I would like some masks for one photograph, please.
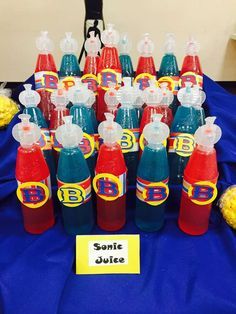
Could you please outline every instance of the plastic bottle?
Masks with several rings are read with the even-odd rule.
[[[133,87],[135,91],[136,97],[134,104],[134,106],[138,119],[139,124],[140,124],[143,112],[143,107],[144,103],[143,96],[143,92],[140,88],[139,85],[141,84],[133,82]]]
[[[139,126],[137,114],[135,109],[133,105],[136,99],[135,90],[131,85],[131,79],[132,78],[128,77],[123,78],[124,86],[120,88],[117,94],[121,107],[118,108],[116,117],[115,121],[120,124],[123,129],[123,135],[120,143],[126,164],[128,170],[127,179],[129,185],[135,185],[136,181],[137,169],[138,164],[139,138]]]
[[[122,127],[118,123],[114,122],[114,115],[107,113],[105,114],[106,120],[99,125],[98,130],[100,135],[104,142],[101,146],[99,152],[95,172],[96,170],[96,175],[93,181],[93,186],[97,196],[97,222],[99,227],[104,230],[111,231],[115,231],[120,229],[124,226],[126,219],[126,178],[127,170],[123,154],[120,146],[118,143],[122,137],[123,133]]]
[[[180,74],[180,85],[181,87],[185,87],[185,82],[190,82],[194,85],[198,85],[201,89],[203,85],[203,74],[198,54],[200,47],[199,43],[193,38],[191,36],[189,40],[187,43],[186,51],[186,55],[184,58]]]
[[[90,92],[90,96],[89,98],[85,104],[87,108],[90,118],[92,121],[93,128],[95,133],[99,132],[98,131],[98,123],[96,118],[96,114],[94,108],[94,104],[96,101],[96,97],[94,92],[90,89],[89,88],[89,83],[84,83],[87,87],[89,94]]]
[[[132,61],[130,56],[131,44],[127,34],[126,33],[122,35],[119,44],[119,50],[120,54],[119,57],[122,69],[122,77],[134,77],[134,73]]]
[[[199,127],[205,124],[205,112],[202,106],[206,99],[206,95],[205,92],[200,89],[198,85],[195,85],[193,88],[198,92],[198,96],[196,101],[193,105],[194,109],[195,109],[195,113],[197,122],[197,126]]]
[[[52,184],[56,183],[56,177],[54,160],[52,152],[52,146],[51,142],[49,129],[45,119],[41,111],[37,106],[40,101],[40,95],[35,91],[31,89],[33,85],[29,84],[23,84],[25,90],[19,94],[19,100],[25,108],[23,111],[24,114],[30,114],[30,121],[38,125],[41,132],[41,136],[38,143],[43,153],[45,159],[49,168],[52,180]]]
[[[178,221],[180,229],[189,235],[200,235],[205,233],[208,229],[210,212],[212,207],[212,203],[217,195],[217,190],[216,186],[218,175],[216,152],[213,146],[220,140],[222,132],[220,128],[214,124],[216,117],[209,117],[205,119],[206,124],[198,128],[194,136],[197,144],[191,156],[184,172],[184,177],[181,202],[179,217]]]
[[[52,91],[57,89],[58,77],[57,70],[54,59],[51,53],[53,49],[53,45],[52,41],[48,37],[48,31],[42,31],[40,36],[36,40],[36,45],[39,52],[36,65],[34,77],[35,81],[35,87],[36,91],[40,94],[41,100],[39,104],[39,108],[40,108],[46,120],[50,121],[51,111],[53,108],[50,97]]]
[[[74,77],[80,77],[81,75],[81,71],[78,62],[77,58],[76,53],[78,49],[78,42],[72,37],[72,33],[70,32],[66,32],[65,34],[65,38],[63,38],[60,42],[60,47],[63,53],[59,74],[60,79],[63,83],[65,89],[68,90],[75,84],[74,79]]]
[[[104,100],[104,95],[106,91],[109,87],[109,82],[113,82],[115,84],[115,88],[119,88],[121,84],[121,66],[118,54],[117,45],[119,41],[119,35],[117,31],[113,29],[113,24],[107,24],[107,29],[102,32],[101,39],[105,46],[102,50],[99,62],[98,71],[98,84],[99,82],[98,90],[97,115],[97,120],[100,122],[105,119],[104,113],[107,112],[107,108],[106,104]]]
[[[58,179],[58,198],[61,203],[64,226],[67,233],[72,235],[89,233],[92,229],[94,224],[94,216],[91,197],[91,179],[89,169],[79,146],[83,136],[83,132],[81,128],[75,124],[72,124],[72,116],[62,117],[65,123],[58,128],[55,135],[58,141],[63,147],[61,150],[58,165],[57,177]]]
[[[143,90],[148,87],[149,87],[149,81],[153,79],[156,79],[156,70],[154,62],[153,55],[154,45],[150,38],[148,33],[147,33],[143,35],[145,36],[144,37],[138,44],[138,51],[140,54],[136,71],[135,83],[136,82],[140,84],[140,89]]]
[[[168,83],[168,89],[172,92],[173,92],[174,97],[173,101],[170,105],[171,110],[172,109],[174,115],[176,111],[178,104],[177,97],[177,93],[179,89],[179,70],[176,57],[174,53],[175,49],[175,38],[174,34],[170,33],[166,33],[166,40],[164,46],[164,53],[158,73],[158,83],[160,84],[164,82]]]
[[[186,87],[179,90],[178,95],[178,99],[181,104],[178,108],[176,113],[170,130],[169,147],[168,151],[169,153],[170,180],[170,183],[175,184],[182,184],[183,173],[190,156],[193,151],[195,143],[193,134],[194,134],[197,128],[197,122],[194,108],[192,106],[195,102],[199,94],[191,87],[192,83],[190,82],[186,82]]]
[[[158,104],[157,112],[161,114],[162,114],[162,119],[161,121],[166,124],[170,127],[173,120],[173,116],[172,111],[169,106],[173,103],[174,98],[173,94],[168,88],[168,84],[167,82],[163,82],[159,84],[161,85],[160,86],[163,97],[159,105]]]
[[[27,232],[34,234],[38,234],[42,233],[54,225],[54,215],[51,191],[50,173],[46,162],[40,148],[36,143],[39,139],[41,135],[40,129],[36,124],[29,122],[30,115],[26,114],[22,114],[18,116],[22,121],[13,127],[12,132],[14,139],[20,143],[17,153],[16,166],[16,179],[18,183],[17,196],[21,203],[23,217],[24,227]]]
[[[169,172],[167,154],[166,149],[163,145],[163,141],[165,141],[169,135],[169,129],[167,125],[161,122],[162,114],[154,114],[152,118],[154,121],[146,125],[143,131],[144,137],[147,142],[142,155],[138,168],[136,192],[136,206],[135,221],[137,226],[144,231],[151,232],[158,231],[164,225],[165,202],[169,194],[168,182]]]

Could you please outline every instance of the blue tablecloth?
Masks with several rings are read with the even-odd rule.
[[[15,196],[16,182],[14,178],[14,172],[17,144],[11,136],[11,130],[13,125],[19,121],[16,116],[6,130],[1,131],[0,148],[0,302],[0,313],[9,314],[46,314],[61,313],[65,314],[86,313],[187,313],[216,314],[236,313],[236,242],[235,233],[225,223],[217,207],[212,212],[209,230],[204,236],[192,237],[184,234],[178,229],[177,221],[180,191],[180,186],[172,189],[168,205],[165,227],[159,232],[151,234],[140,232],[134,224],[134,192],[130,192],[126,227],[118,233],[140,233],[141,243],[141,275],[92,275],[75,276],[74,271],[74,254],[75,238],[67,235],[63,230],[59,208],[57,208],[57,221],[55,226],[43,234],[38,236],[27,234],[23,228],[20,206]],[[236,96],[231,95],[207,77],[204,77],[204,88],[207,94],[207,109],[208,114],[217,116],[217,122],[223,130],[223,137],[217,145],[217,149],[220,173],[219,189],[220,193],[228,186],[236,183]],[[97,234],[103,233],[96,227],[92,233]]]

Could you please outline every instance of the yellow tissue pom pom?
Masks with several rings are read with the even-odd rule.
[[[12,119],[19,110],[18,105],[10,98],[4,95],[0,95],[0,128],[2,128],[6,126],[10,123]]]
[[[226,221],[232,228],[236,229],[236,185],[232,185],[234,186],[230,186],[223,194],[220,199],[219,204],[223,216]]]

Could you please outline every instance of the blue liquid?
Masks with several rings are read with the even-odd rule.
[[[60,154],[58,165],[58,174],[57,172],[58,179],[64,183],[77,183],[86,180],[90,175],[88,167],[83,155],[80,149],[76,147],[77,148],[62,148]],[[91,198],[87,202],[79,206],[73,207],[69,207],[62,204],[62,213],[64,226],[67,233],[72,235],[81,234],[85,234],[90,233],[92,229],[94,224],[94,215]]]
[[[77,76],[80,77],[81,75],[81,71],[78,62],[77,57],[73,54],[65,54],[62,58],[61,65],[59,73],[59,77],[73,76]]]
[[[195,109],[191,107],[181,106],[178,107],[178,108],[172,124],[170,133],[177,133],[175,132],[183,133],[194,134],[198,127],[196,118]],[[170,178],[170,183],[173,184],[182,184],[183,173],[189,159],[189,157],[184,157],[177,154],[178,153],[170,152],[169,155]]]
[[[139,128],[139,125],[137,116],[136,111],[134,108],[130,107],[122,107],[122,106],[117,110],[116,122],[120,124],[121,125],[123,129],[132,129]],[[124,157],[125,161],[128,171],[127,177],[128,185],[135,185],[136,181],[137,170],[139,155],[138,151],[136,152],[132,152],[124,153]]]
[[[70,115],[74,116],[73,117],[72,122],[80,126],[84,132],[91,135],[95,134],[90,114],[87,107],[83,105],[73,105],[70,110]],[[94,152],[91,156],[86,159],[91,175],[92,179],[94,177],[94,173],[96,162],[97,154]]]
[[[122,69],[122,77],[134,77],[134,73],[131,57],[127,54],[121,54],[119,57]]]
[[[95,135],[97,132],[98,134],[98,123],[96,117],[95,111],[94,111],[93,107],[89,108],[88,107],[88,112],[90,116],[90,120],[91,119]]]
[[[138,168],[138,172],[137,174],[139,178],[152,182],[157,182],[165,180],[169,176],[169,172],[167,154],[166,150],[161,144],[160,147],[155,149],[148,146],[145,146]],[[164,223],[165,202],[157,206],[153,206],[147,203],[140,200],[136,197],[136,206],[135,221],[137,226],[141,229],[148,232],[153,232],[161,229]]]
[[[201,107],[198,109],[194,108],[196,117],[197,125],[199,127],[205,124],[205,112],[203,108]]]
[[[45,128],[48,129],[48,126],[46,121],[41,111],[38,107],[28,107],[23,110],[23,113],[28,114],[31,116],[30,121],[38,125],[40,129],[41,128]],[[57,183],[56,178],[56,174],[55,163],[52,150],[50,149],[48,150],[42,150],[42,152],[49,168],[50,173],[51,177],[51,182],[54,187]]]

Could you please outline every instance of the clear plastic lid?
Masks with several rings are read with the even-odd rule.
[[[57,111],[58,110],[63,110],[69,102],[68,96],[68,92],[63,88],[63,83],[61,82],[59,83],[58,84],[58,88],[52,92],[50,97],[51,99],[52,104],[55,105]]]
[[[75,85],[69,89],[68,96],[70,103],[71,101],[73,105],[86,105],[89,101],[89,99],[91,96],[90,90],[88,89],[88,85],[82,83],[80,78],[76,78],[75,81]]]
[[[5,87],[7,84],[7,82],[3,82],[2,84],[1,82],[0,89],[0,95],[8,97],[11,97],[12,92],[11,89],[5,88]]]
[[[198,54],[198,53],[200,49],[200,44],[192,37],[194,36],[190,36],[189,40],[187,41],[186,48],[186,55],[193,56],[199,55]]]
[[[89,97],[86,103],[85,104],[87,108],[91,108],[94,103],[95,103],[96,99],[95,93],[91,90],[88,88],[88,83],[84,83],[84,84],[86,87],[89,94]]]
[[[64,54],[75,54],[77,52],[78,48],[78,44],[77,40],[72,37],[72,32],[66,32],[65,34],[65,38],[63,38],[60,42],[60,48]]]
[[[140,108],[144,105],[145,101],[144,103],[143,96],[143,92],[140,88],[140,83],[136,82],[133,82],[133,87],[135,91],[136,98],[134,103],[134,107],[139,109]]]
[[[65,148],[69,148],[78,147],[78,146],[81,141],[83,137],[83,132],[81,128],[77,125],[72,123],[73,116],[71,115],[63,117],[64,123],[64,124],[58,127],[55,133],[56,138],[59,143]]]
[[[45,53],[45,54],[49,53],[53,51],[54,45],[52,41],[48,36],[48,31],[41,31],[40,34],[40,36],[36,38],[36,46],[40,53]]]
[[[166,82],[162,82],[161,84],[160,82],[160,87],[163,97],[161,101],[161,104],[164,105],[168,106],[172,103],[174,99],[174,95],[173,94],[168,88],[168,83]]]
[[[217,117],[214,116],[205,118],[205,122],[206,124],[198,128],[194,135],[196,143],[200,146],[202,150],[207,150],[205,151],[211,150],[214,146],[220,139],[222,135],[222,133],[221,129],[218,125],[214,124],[216,118]]]
[[[21,122],[15,125],[12,130],[12,134],[15,140],[19,142],[22,147],[29,147],[31,146],[39,140],[41,136],[41,131],[39,127],[34,123],[32,123],[29,121],[31,117],[30,115],[26,114],[21,114],[18,116],[21,121]]]
[[[117,90],[115,88],[116,84],[112,82],[109,82],[108,85],[109,89],[106,92],[104,96],[105,104],[106,102],[109,111],[112,112],[116,109],[119,103],[119,102],[117,94]]]
[[[27,107],[25,108],[32,107],[37,107],[37,106],[40,102],[41,98],[38,92],[34,90],[32,90],[32,85],[30,84],[25,84],[23,85],[25,89],[25,90],[20,93],[19,96],[19,100],[23,106]]]
[[[93,31],[89,33],[90,37],[86,39],[85,44],[85,49],[89,57],[90,56],[97,56],[99,51],[101,47],[101,43],[98,36],[95,37],[94,34],[96,33]]]
[[[119,33],[114,29],[114,25],[112,24],[107,24],[107,28],[103,31],[101,35],[101,39],[104,45],[108,47],[113,47],[117,45],[119,41]]]
[[[167,54],[174,54],[176,42],[175,37],[176,36],[172,33],[168,33],[167,32],[165,41],[164,46],[164,53]]]
[[[123,54],[128,55],[130,53],[132,45],[131,42],[128,37],[127,33],[123,34],[122,33],[119,43],[119,48],[120,54]]]
[[[149,34],[147,33],[145,33],[143,37],[144,38],[140,40],[137,46],[138,52],[139,52],[141,56],[147,57],[151,56],[154,50],[154,45],[153,41],[149,38]]]
[[[203,103],[204,103],[206,99],[206,95],[204,91],[199,88],[199,85],[194,85],[193,89],[197,91],[198,95],[198,96],[195,103],[193,104],[196,109],[197,109],[201,108]]]
[[[123,130],[120,124],[116,123],[114,120],[114,115],[110,113],[104,113],[106,120],[100,123],[98,127],[98,132],[100,136],[103,140],[105,144],[113,144],[117,142],[122,138],[123,134]]]
[[[158,88],[156,84],[156,80],[154,79],[150,80],[149,81],[149,87],[144,90],[142,96],[143,94],[143,99],[146,104],[149,105],[158,105],[162,100],[163,96],[161,91],[160,88]]]
[[[119,102],[123,106],[132,106],[134,103],[137,97],[135,93],[135,89],[132,86],[132,79],[129,77],[124,77],[123,80],[124,85],[119,89],[117,93],[117,97]]]
[[[143,132],[144,138],[145,138],[148,144],[148,145],[152,146],[160,144],[168,138],[170,133],[169,128],[165,123],[161,122],[162,116],[162,114],[153,114],[152,117],[152,121],[154,121],[149,123],[144,127]]]
[[[181,88],[178,92],[177,97],[182,106],[189,107],[194,105],[194,104],[197,100],[199,94],[197,90],[193,88],[192,87],[192,83],[190,82],[186,82],[185,85],[187,87]]]

